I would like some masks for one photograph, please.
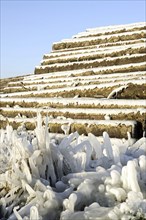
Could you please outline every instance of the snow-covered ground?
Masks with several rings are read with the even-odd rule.
[[[36,130],[30,132],[26,131],[24,127],[19,127],[17,131],[12,129],[8,124],[6,130],[0,130],[1,139],[0,140],[0,219],[5,218],[9,220],[29,220],[27,219],[44,220],[72,220],[76,219],[109,220],[131,220],[146,219],[146,213],[146,138],[142,138],[135,143],[128,133],[128,139],[111,139],[105,131],[102,138],[99,139],[89,132],[88,137],[80,136],[76,132],[64,137],[61,141],[56,135],[53,136],[48,133],[48,120],[46,117],[46,126],[42,126],[41,114],[38,114]]]

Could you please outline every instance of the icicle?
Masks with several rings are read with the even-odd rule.
[[[75,158],[76,162],[76,172],[85,171],[86,163],[86,153],[84,152],[80,152],[76,153],[73,157]]]
[[[39,216],[38,210],[36,206],[32,206],[30,209],[30,220],[39,220],[40,219]]]
[[[49,144],[50,146],[50,139],[48,129],[48,122],[49,124],[48,114],[45,119],[45,133],[46,145],[46,149],[49,149],[50,148]]]
[[[2,129],[0,129],[0,143],[3,143],[4,141],[5,135],[5,131]]]
[[[120,155],[120,151],[118,146],[114,145],[111,147],[113,148],[113,152],[114,160],[115,164],[117,164],[121,166]]]
[[[42,118],[40,113],[38,110],[37,117],[37,126],[35,130],[35,133],[38,140],[39,147],[40,149],[44,149],[45,145],[44,138],[45,133],[44,135],[45,132],[44,129],[42,125]]]
[[[53,164],[52,155],[50,147],[50,140],[48,130],[46,130],[46,143],[45,143],[47,151],[47,155],[45,156],[47,156],[46,161],[46,169],[49,169],[45,171],[47,171],[47,173],[46,173],[48,178],[51,177],[52,184],[55,185],[56,179],[55,171],[54,168]],[[47,161],[48,159],[48,163]]]
[[[13,130],[12,126],[8,125],[6,127],[7,136],[8,142],[10,142],[12,135]]]
[[[128,184],[128,188],[135,192],[141,192],[140,188],[138,183],[137,174],[134,161],[128,161],[127,165],[127,169],[128,173],[127,174]]]
[[[125,201],[126,197],[126,193],[124,189],[120,188],[114,188],[114,187],[110,189],[109,192],[113,194],[114,196],[115,194],[116,200],[120,202]]]
[[[140,172],[141,178],[144,182],[145,184],[146,182],[146,156],[145,155],[141,155],[139,158]]]
[[[121,184],[120,177],[120,173],[116,170],[112,170],[110,174],[112,179],[111,183],[113,183],[111,184],[115,186],[116,185],[120,185]]]
[[[103,153],[101,145],[95,136],[91,133],[88,134],[89,140],[95,152],[96,158],[94,159],[98,158],[99,159],[103,157]]]
[[[29,184],[30,183],[32,182],[32,176],[30,172],[29,168],[25,160],[23,160],[21,161],[22,165],[22,170],[24,171],[26,178]]]
[[[107,156],[110,160],[114,160],[112,146],[110,141],[109,136],[107,132],[103,132],[104,144],[104,146],[106,150]]]
[[[27,184],[24,180],[21,180],[23,189],[26,189],[29,195],[31,196],[35,196],[36,194],[36,193],[32,188],[31,186]]]
[[[123,183],[123,187],[124,189],[128,189],[128,185],[127,174],[128,176],[127,166],[125,166],[122,168],[122,172],[121,179]]]
[[[69,133],[70,127],[70,123],[65,124],[61,125],[61,129],[63,130],[65,135],[68,135]]]
[[[129,146],[133,145],[132,144],[131,136],[130,132],[127,132],[128,142]]]
[[[32,175],[37,178],[40,178],[38,167],[34,164],[34,161],[32,157],[30,158],[29,159],[29,163]]]
[[[65,199],[63,203],[64,207],[72,212],[74,212],[75,204],[77,201],[77,194],[73,193],[69,196],[69,199]]]
[[[19,210],[19,206],[18,206],[14,208],[13,211],[15,215],[18,220],[23,220],[23,219],[17,211],[18,208]]]

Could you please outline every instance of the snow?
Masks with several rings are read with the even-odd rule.
[[[124,78],[129,79],[138,78],[138,79],[143,77],[143,75],[146,75],[146,72],[145,71],[141,71],[137,72],[123,73],[105,74],[102,74],[86,76],[86,79],[84,76],[70,77],[66,77],[54,78],[50,77],[48,73],[47,76],[42,79],[38,79],[38,78],[33,80],[29,80],[25,79],[23,82],[23,84],[33,84],[28,86],[38,86],[34,83],[39,83],[39,85],[45,86],[42,84],[41,83],[45,83],[45,84],[46,85],[49,81],[49,85],[51,82],[51,86],[53,82],[56,83],[59,81],[60,82],[78,81],[92,81],[98,79],[99,82],[109,81],[122,80]],[[6,88],[11,88],[12,85],[17,85],[17,83],[21,83],[18,81],[14,81],[16,82],[10,82],[8,87]],[[12,86],[15,88],[19,88],[19,86]],[[25,87],[27,87],[26,85]]]
[[[67,118],[63,119],[55,118],[57,119],[51,118],[50,117],[49,123],[66,124],[72,124],[76,123],[79,124],[83,124],[87,123],[89,125],[93,124],[100,125],[109,125],[114,126],[123,125],[130,126],[134,127],[134,126],[136,123],[136,121],[132,120],[124,120],[126,121],[122,120],[93,120],[85,119],[87,120],[83,119],[75,119]],[[14,122],[30,122],[35,123],[37,119],[35,118],[26,118],[20,117],[17,117],[13,118],[8,118],[6,119],[10,122],[16,121]]]
[[[115,66],[101,67],[91,68],[79,70],[74,70],[64,71],[56,72],[40,74],[34,74],[24,77],[23,81],[29,81],[27,80],[32,81],[33,81],[37,79],[45,79],[49,77],[51,78],[55,77],[59,77],[59,78],[63,76],[64,77],[68,77],[72,74],[74,74],[74,75],[89,71],[92,71],[97,72],[102,70],[113,69],[115,72],[116,74],[116,69],[123,68],[127,68],[131,66],[133,67],[137,66],[140,67],[141,65],[145,65],[146,63],[146,62],[142,62],[140,63],[133,63],[121,65]]]
[[[90,63],[88,64],[92,63],[91,64],[95,62],[110,61],[112,61],[118,59],[128,58],[137,57],[137,58],[140,57],[144,57],[142,56],[146,55],[145,53],[141,54],[137,53],[139,54],[133,54],[129,55],[127,54],[123,56],[114,57],[110,57],[109,55],[109,57],[101,58],[93,60],[81,61],[72,62],[68,63],[58,63],[45,65],[41,66],[37,66],[36,68],[40,68],[39,67],[42,69],[45,69],[47,67],[58,67],[67,66],[75,64],[86,64]]]
[[[120,92],[124,90],[125,89],[127,89],[128,85],[124,86],[121,86],[115,89],[109,94],[107,98],[109,99],[114,97],[116,95],[117,97],[118,92]]]
[[[123,29],[127,31],[130,29],[138,27],[141,28],[139,27],[144,27],[146,24],[145,22],[140,22],[138,23],[129,24],[127,25],[128,24],[124,25],[115,25],[102,27],[94,28],[87,29],[86,32],[83,32],[78,34],[72,37],[75,37],[73,38],[78,37],[87,37],[88,35],[92,35],[101,33],[103,34],[109,32],[121,30],[123,30]]]
[[[55,104],[60,103],[64,105],[74,104],[76,106],[83,104],[96,105],[104,105],[106,106],[115,105],[115,99],[109,99],[103,98],[105,99],[91,98],[73,98],[75,99],[69,98],[58,98],[60,97],[54,98],[40,98],[36,97],[32,98],[12,98],[14,99],[6,97],[2,98],[1,96],[0,101],[3,102],[11,102],[9,103],[18,102],[32,103],[34,102],[46,104],[49,103],[53,103]],[[142,100],[138,99],[136,100],[130,99],[116,99],[116,105],[127,106],[141,106],[145,107],[145,100],[141,99]]]
[[[115,66],[101,67],[91,68],[79,70],[75,70],[65,71],[49,73],[35,75],[31,75],[28,77],[26,78],[25,76],[24,81],[25,79],[29,80],[27,79],[33,80],[39,78],[37,79],[41,78],[45,78],[49,76],[50,77],[58,77],[62,76],[67,77],[71,75],[72,74],[77,75],[75,74],[80,74],[85,72],[90,71],[96,72],[104,70],[106,71],[107,70],[111,70],[111,69],[115,71],[116,74],[116,70],[121,68],[125,68],[138,66],[139,69],[141,65],[146,65],[146,62],[141,62],[139,63],[134,63],[126,64]],[[39,65],[38,67],[40,67]]]
[[[79,54],[73,54],[66,56],[68,55],[64,56],[61,56],[64,54],[61,52],[59,53],[60,57],[49,58],[45,59],[44,58],[41,62],[42,65],[44,62],[44,65],[46,61],[54,61],[58,62],[60,59],[60,61],[64,59],[67,61],[68,59],[73,58],[79,59],[80,58],[85,57],[85,60],[87,55],[87,57],[90,56],[102,54],[107,54],[110,56],[110,54],[116,51],[117,52],[118,52],[128,49],[128,48],[133,49],[144,47],[145,47],[145,43],[139,43],[137,44],[124,45],[107,48],[106,50],[102,48],[98,48],[93,50],[93,48],[90,52],[90,49],[86,50],[81,50]]]
[[[26,111],[34,112],[41,111],[39,112],[50,113],[54,112],[63,113],[67,113],[65,112],[77,114],[83,113],[86,114],[93,114],[112,115],[112,114],[116,115],[121,113],[122,114],[128,114],[132,113],[135,114],[139,112],[140,114],[144,114],[146,113],[146,109],[145,108],[141,108],[133,109],[134,108],[126,109],[127,108],[120,109],[116,108],[112,109],[108,109],[86,108],[59,108],[59,109],[48,107],[46,109],[39,107],[41,108],[22,108],[18,106],[14,107],[15,108],[7,107],[2,107],[1,110],[5,111],[3,112],[11,111],[15,112],[17,111],[22,113]]]
[[[80,90],[100,88],[104,88],[116,86],[123,85],[127,85],[129,83],[137,84],[141,85],[144,84],[144,80],[142,79],[139,80],[130,80],[115,82],[99,84],[89,85],[78,86],[76,87],[77,86],[59,88],[55,89],[49,89],[33,91],[20,92],[18,91],[19,92],[9,93],[5,93],[0,95],[2,97],[22,95],[28,95],[34,93],[32,94],[37,94],[54,93],[67,91]]]
[[[103,133],[102,140],[90,133],[87,137],[81,136],[76,132],[64,137],[60,143],[57,143],[56,136],[51,136],[48,132],[48,119],[46,118],[46,126],[42,126],[42,118],[38,113],[37,121],[37,125],[34,131],[26,131],[24,127],[19,127],[17,131],[12,129],[8,124],[6,130],[0,129],[0,149],[1,153],[0,158],[0,198],[1,207],[0,214],[0,218],[6,218],[10,220],[22,219],[26,220],[30,219],[41,220],[45,220],[49,219],[54,220],[58,219],[63,220],[85,219],[102,220],[106,218],[107,220],[120,219],[124,220],[133,219],[146,218],[146,180],[145,176],[146,168],[145,166],[146,162],[146,148],[143,148],[146,142],[146,138],[142,138],[138,141],[134,143],[129,139],[123,142],[117,139],[114,143],[106,132]],[[140,150],[138,155],[136,151],[132,151],[132,148]]]
[[[124,24],[116,25],[104,26],[100,27],[92,28],[87,29],[87,31],[93,31],[105,29],[118,29],[121,28],[119,29],[127,28],[125,29],[130,28],[139,27],[143,26],[142,27],[146,25],[146,22],[136,22],[138,23]]]
[[[142,30],[138,31],[132,31],[115,34],[107,35],[102,35],[98,37],[88,37],[88,39],[85,37],[86,38],[81,38],[65,39],[61,40],[61,42],[66,43],[83,42],[89,40],[87,41],[92,41],[100,39],[107,39],[107,40],[112,37],[124,36],[128,36],[129,34],[129,36],[133,34],[141,34],[141,33],[146,31],[144,30],[140,31]],[[58,44],[60,44],[60,42],[57,42],[53,43],[53,45]]]
[[[137,79],[137,80],[141,79],[145,79],[144,76],[146,73],[146,72],[137,72],[137,75],[134,71],[132,76],[132,72],[128,77],[128,73],[127,75],[122,74],[122,77],[120,77],[120,72],[116,78],[116,74],[100,75],[96,75],[86,76],[86,78],[82,76],[78,77],[72,77],[55,79],[49,78],[51,79],[35,80],[33,82],[29,81],[24,81],[24,85],[26,83],[29,83],[29,85],[25,85],[26,86],[24,87],[29,89],[34,87],[34,88],[38,90],[42,90],[46,88],[44,87],[51,86],[49,87],[56,86],[72,86],[81,82],[83,84],[92,82],[96,82],[94,81],[97,80],[97,83],[109,82],[113,82],[119,80],[120,82],[124,78],[127,80]],[[10,89],[13,88],[22,88],[22,86],[8,86],[10,87],[5,87],[4,90]],[[42,83],[37,84],[34,83],[36,82],[38,83],[39,81]],[[10,83],[9,85],[11,85]],[[47,83],[48,82],[50,83]]]
[[[77,54],[86,52],[91,51],[89,52],[94,51],[92,52],[96,51],[100,51],[99,52],[103,50],[105,52],[109,50],[112,50],[113,47],[116,51],[116,49],[120,49],[122,47],[127,48],[126,44],[130,44],[128,47],[129,48],[130,46],[131,45],[135,46],[137,45],[138,47],[139,43],[139,39],[134,39],[136,40],[128,40],[123,42],[121,41],[117,43],[121,45],[116,46],[117,42],[113,42],[111,46],[107,45],[109,43],[104,43],[99,45],[95,45],[93,50],[93,44],[92,46],[88,46],[88,49],[83,49],[84,47],[77,50],[74,50],[74,48],[72,48],[71,52],[70,49],[65,49],[62,51],[52,51],[52,52],[48,54],[44,54],[44,56],[47,58],[45,59],[49,58],[53,58],[57,56],[64,55],[62,56],[73,54]],[[144,44],[146,40],[145,38],[141,38],[141,40],[142,40]],[[133,44],[131,43],[134,42]]]

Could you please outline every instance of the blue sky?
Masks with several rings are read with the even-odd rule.
[[[1,78],[33,73],[35,66],[39,64],[44,54],[50,52],[52,47],[52,43],[66,38],[70,38],[79,32],[85,31],[85,29],[101,26],[121,24],[131,23],[145,21],[145,0],[122,0],[124,1],[117,0],[113,1],[107,0],[85,1],[81,0],[71,1],[39,1],[19,0],[15,1],[11,0],[1,0]]]

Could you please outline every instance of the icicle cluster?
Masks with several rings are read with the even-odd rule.
[[[26,220],[30,219],[41,220],[53,220],[96,219],[100,220],[109,219],[116,220],[120,219],[122,220],[146,218],[146,153],[145,138],[141,139],[129,147],[130,140],[124,142],[120,142],[116,145],[111,144],[110,138],[106,132],[103,133],[103,143],[100,143],[94,135],[90,134],[85,138],[81,136],[76,132],[71,134],[63,139],[60,144],[57,144],[55,138],[51,139],[48,132],[48,119],[46,119],[46,125],[42,126],[41,114],[38,114],[37,126],[34,132],[27,132],[23,126],[16,131],[11,128],[8,124],[6,130],[0,130],[0,218],[11,220]]]

